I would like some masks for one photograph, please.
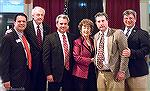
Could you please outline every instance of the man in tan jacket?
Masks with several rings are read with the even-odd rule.
[[[108,27],[108,17],[106,13],[100,13],[100,12],[96,14],[95,17],[97,27],[99,30],[99,32],[95,34],[94,39],[95,52],[96,52],[95,58],[95,62],[96,66],[98,69],[98,74],[97,83],[98,91],[124,91],[124,81],[126,77],[129,77],[128,68],[128,58],[123,57],[121,54],[122,51],[128,47],[127,44],[127,39],[121,30],[116,29],[112,29]]]

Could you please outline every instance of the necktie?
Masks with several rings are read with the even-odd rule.
[[[23,43],[27,54],[27,63],[30,70],[31,70],[32,64],[32,62],[30,50],[25,36],[23,34],[22,39]]]
[[[98,69],[101,69],[103,67],[104,55],[104,33],[102,33],[101,36],[99,47],[98,51],[97,60],[97,65]]]
[[[63,39],[63,44],[65,56],[65,67],[68,71],[69,69],[69,56],[70,56],[68,47],[67,40],[65,35],[62,35]]]
[[[37,29],[37,37],[38,45],[41,49],[42,45],[42,40],[41,31],[38,24]]]
[[[129,35],[129,33],[130,29],[127,29],[127,33],[125,35],[127,38]]]

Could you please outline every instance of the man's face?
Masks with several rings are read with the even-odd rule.
[[[57,30],[62,33],[63,33],[67,32],[69,28],[68,24],[68,20],[67,19],[59,18],[57,23],[56,24]]]
[[[34,20],[36,23],[37,24],[39,25],[40,24],[44,21],[44,18],[45,14],[43,10],[39,9],[37,10],[36,10],[34,14],[32,16]]]
[[[136,22],[136,18],[132,15],[134,14],[130,14],[128,15],[124,15],[123,20],[124,23],[126,27],[130,28],[134,26]]]
[[[108,21],[107,21],[105,16],[99,16],[97,17],[96,18],[96,23],[97,27],[99,30],[104,32],[104,30],[105,32],[108,27]]]
[[[23,16],[17,16],[15,23],[14,21],[14,26],[17,31],[19,32],[23,32],[25,30],[27,23],[26,18]]]

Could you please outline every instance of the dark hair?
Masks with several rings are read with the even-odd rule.
[[[23,13],[17,13],[14,18],[14,21],[16,21],[16,18],[19,16],[24,16],[26,19],[27,22],[27,16]]]
[[[97,17],[101,16],[105,16],[107,21],[108,21],[108,15],[104,12],[99,12],[93,17],[95,17],[95,21]]]

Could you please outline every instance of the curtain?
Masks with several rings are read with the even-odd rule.
[[[95,22],[94,15],[98,12],[102,12],[103,10],[103,1],[101,0],[69,0],[68,5],[68,13],[70,20],[70,25],[69,23],[70,28],[70,32],[76,34],[78,37],[80,34],[80,33],[78,29],[78,25],[81,20],[85,18],[91,19],[94,23]],[[94,35],[97,31],[97,30],[96,28],[93,33]]]
[[[109,27],[114,28],[122,28],[124,26],[123,22],[123,18],[122,14],[124,10],[128,9],[132,9],[137,12],[137,20],[136,24],[139,28],[140,26],[140,0],[107,0],[106,3],[106,13],[108,14],[109,18]]]
[[[57,15],[62,14],[64,9],[64,2],[66,1],[62,0],[34,0],[33,2],[33,6],[39,6],[45,9],[46,13],[45,12],[45,17],[44,21],[45,23],[46,21],[47,25],[48,23],[51,28],[52,32],[56,31],[56,25],[55,20]]]

